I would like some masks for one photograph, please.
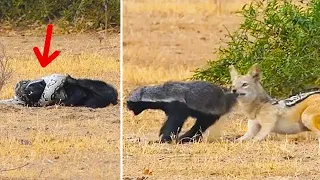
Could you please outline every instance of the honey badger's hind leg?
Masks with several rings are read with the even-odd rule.
[[[315,133],[318,137],[319,145],[319,152],[320,150],[320,108],[316,105],[312,105],[314,106],[310,106],[305,109],[301,116],[301,120],[304,125],[305,126],[311,131]]]
[[[203,133],[212,125],[217,121],[219,120],[220,116],[218,115],[209,115],[201,113],[196,113],[192,116],[196,118],[196,121],[193,127],[188,131],[178,138],[180,143],[195,142],[199,141],[203,137]]]
[[[185,121],[188,118],[189,114],[188,109],[185,104],[184,104],[177,102],[170,102],[169,104],[168,102],[165,108],[165,112],[167,116],[167,120],[166,121],[163,125],[160,130],[160,134],[159,135],[161,138],[160,142],[170,142],[174,139],[175,140],[178,136]]]

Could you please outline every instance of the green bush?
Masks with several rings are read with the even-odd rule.
[[[8,21],[14,24],[14,26],[22,26],[40,22],[44,24],[48,23],[57,22],[64,22],[69,26],[73,26],[79,29],[101,29],[105,27],[105,2],[108,2],[108,17],[109,25],[116,26],[120,26],[120,0],[27,0],[0,0],[0,18],[1,22]]]
[[[219,59],[216,61],[208,61],[209,68],[197,69],[192,79],[204,80],[213,82],[222,85],[230,84],[230,78],[227,66],[233,64],[242,73],[246,73],[249,67],[255,63],[259,63],[263,71],[263,78],[262,83],[265,88],[272,96],[279,97],[283,97],[300,91],[304,89],[320,85],[320,0],[314,0],[309,3],[308,6],[303,8],[296,5],[291,1],[267,0],[265,3],[257,2],[252,3],[243,7],[241,13],[245,18],[238,30],[227,36],[231,39],[227,43],[227,47],[219,49]]]

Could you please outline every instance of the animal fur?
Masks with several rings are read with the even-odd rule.
[[[116,89],[112,86],[102,81],[97,80],[85,79],[75,79],[69,76],[68,77],[66,81],[66,85],[64,87],[67,97],[67,99],[63,100],[61,103],[67,106],[82,106],[94,108],[99,108],[108,106],[110,104],[116,105],[118,102],[118,93]]]
[[[248,119],[248,130],[243,136],[238,139],[240,141],[252,139],[257,140],[263,140],[272,132],[283,134],[294,134],[305,131],[311,131],[315,133],[320,137],[320,95],[317,91],[305,94],[297,98],[282,100],[275,103],[261,86],[260,81],[262,74],[260,67],[256,64],[254,64],[246,75],[242,75],[238,74],[237,70],[232,66],[229,67],[232,83],[232,92],[239,94],[238,101],[244,113]]]
[[[160,136],[162,142],[171,142],[172,138],[177,139],[181,142],[188,142],[191,140],[198,140],[202,137],[202,133],[210,126],[216,122],[220,117],[222,115],[230,111],[230,110],[236,101],[236,94],[226,93],[224,89],[215,85],[201,81],[196,81],[192,82],[168,82],[162,85],[141,87],[133,91],[127,102],[127,107],[134,112],[135,116],[147,109],[157,109],[162,110],[167,114],[167,119],[161,128],[159,136]],[[196,121],[193,127],[183,135],[177,138],[185,121],[190,116],[196,118]]]
[[[53,104],[58,104],[66,106],[81,106],[95,108],[100,108],[108,106],[110,104],[117,104],[118,93],[116,89],[110,85],[104,82],[96,80],[86,79],[75,79],[70,76],[67,76],[66,81],[61,89],[57,90],[54,95],[54,100]],[[42,95],[45,88],[46,84],[44,80],[34,81],[24,81],[19,82],[16,86],[15,93],[17,97],[20,101],[24,102],[24,105],[31,106],[40,106],[38,102]],[[9,102],[8,100],[3,102]]]

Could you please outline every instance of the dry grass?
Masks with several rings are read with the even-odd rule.
[[[119,140],[120,118],[119,105],[98,109],[58,107],[34,108],[2,106],[0,108],[0,147],[0,179],[7,179],[119,179]],[[7,53],[11,57],[10,63],[14,73],[12,77],[0,93],[1,99],[12,98],[15,83],[23,79],[34,79],[54,73],[69,74],[73,77],[98,79],[103,80],[113,85],[119,90],[119,35],[111,34],[108,42],[104,41],[100,42],[98,38],[89,35],[73,36],[54,36],[52,49],[58,49],[62,51],[60,56],[45,68],[41,68],[32,50],[32,46],[39,46],[42,50],[43,42],[43,37],[24,37],[20,36],[8,37],[0,37],[0,42],[6,46]]]
[[[130,12],[139,13],[143,12],[160,13],[166,13],[170,15],[179,15],[183,16],[186,14],[199,14],[197,13],[206,14],[226,14],[233,13],[239,11],[239,7],[241,8],[245,2],[250,2],[247,0],[205,0],[199,1],[193,0],[182,0],[178,1],[174,0],[160,0],[149,2],[151,1],[137,0],[126,0],[126,7],[130,7]]]
[[[192,73],[191,74],[191,70],[187,67],[179,66],[174,69],[166,69],[162,67],[151,67],[153,66],[146,67],[136,66],[132,65],[127,67],[124,73],[125,78],[124,82],[129,82],[138,85],[142,85],[155,83],[156,84],[175,79],[184,79],[189,78]]]
[[[156,83],[168,80],[179,80],[189,78],[193,70],[203,65],[205,61],[213,57],[213,51],[217,51],[219,46],[222,44],[220,39],[226,32],[225,26],[233,30],[238,26],[240,17],[231,12],[231,5],[236,10],[241,8],[246,1],[228,1],[227,4],[221,4],[221,12],[218,16],[215,8],[212,8],[217,5],[211,1],[206,1],[200,2],[187,0],[179,2],[164,0],[162,1],[124,1],[124,64],[124,83],[127,85],[131,84],[134,85],[145,83]]]
[[[213,139],[207,139],[202,143],[185,144],[183,145],[152,143],[158,138],[157,135],[160,127],[164,121],[165,116],[162,112],[148,111],[136,117],[132,117],[132,113],[125,111],[124,146],[124,170],[125,176],[129,179],[137,177],[148,177],[152,179],[264,179],[268,178],[273,179],[294,179],[298,178],[305,179],[313,179],[318,177],[319,171],[316,164],[320,163],[318,156],[318,145],[315,136],[309,133],[302,133],[298,135],[272,135],[266,141],[254,143],[250,142],[240,143],[234,142],[234,138],[238,137],[244,133],[246,129],[246,120],[238,110],[220,119],[223,123],[223,128],[211,127],[210,132],[222,135]],[[190,128],[193,123],[190,118],[185,125],[184,130]]]
[[[317,141],[312,133],[304,133],[289,136],[281,135],[272,135],[266,141],[255,143],[251,142],[241,143],[234,142],[234,138],[238,137],[246,131],[246,119],[236,107],[234,112],[223,117],[218,125],[210,128],[210,134],[203,143],[197,143],[181,145],[152,143],[158,139],[158,132],[165,119],[165,113],[157,111],[147,111],[137,116],[125,109],[124,114],[124,179],[250,179],[317,179],[320,173],[317,167],[319,163]],[[124,0],[124,94],[127,96],[131,90],[141,85],[160,83],[169,80],[183,80],[189,78],[193,70],[204,65],[207,59],[217,58],[216,51],[218,47],[226,45],[221,41],[226,33],[224,25],[231,31],[235,30],[239,25],[241,18],[231,12],[241,8],[245,1],[237,1],[233,0],[225,1],[229,5],[221,4],[221,11],[217,13],[217,5],[209,1],[202,1],[184,0],[180,1],[164,0],[151,2],[142,0]],[[183,130],[190,128],[194,121],[189,118]]]

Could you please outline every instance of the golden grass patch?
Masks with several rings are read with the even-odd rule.
[[[237,11],[242,8],[245,3],[250,1],[237,0],[227,1],[218,0],[214,1],[197,1],[187,0],[181,1],[163,0],[151,1],[153,2],[147,1],[140,1],[135,0],[131,1],[125,1],[125,7],[124,12],[137,13],[149,12],[153,12],[169,14],[177,14],[181,15],[188,14],[194,14],[198,13],[205,14],[228,14],[233,13]]]
[[[140,85],[157,84],[169,81],[185,80],[189,78],[192,74],[191,69],[186,68],[188,67],[179,66],[173,67],[175,68],[165,69],[164,67],[150,66],[145,67],[143,66],[133,65],[127,62],[124,68],[124,80],[126,83],[126,85],[132,84],[133,85]]]

